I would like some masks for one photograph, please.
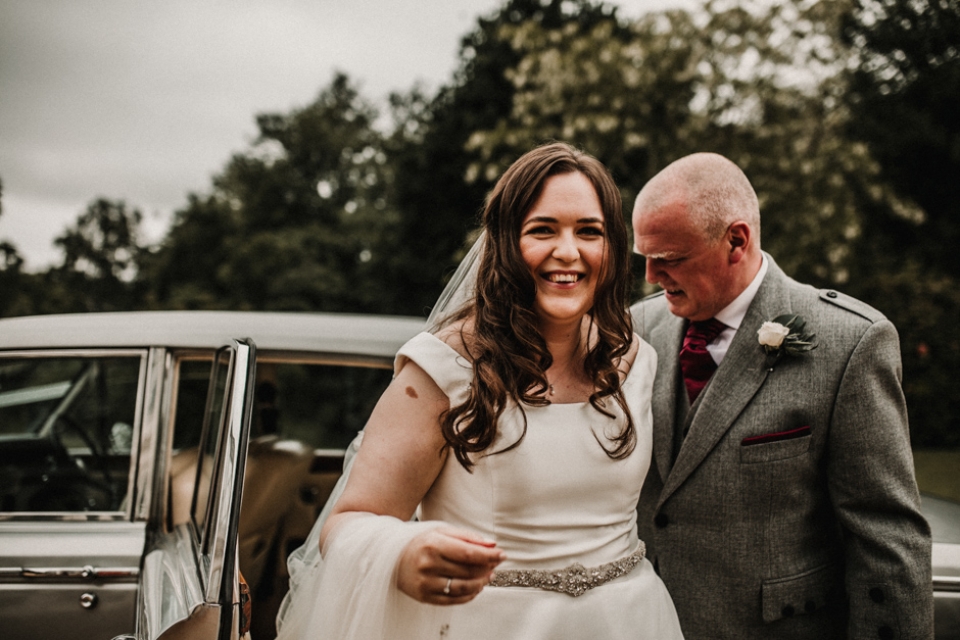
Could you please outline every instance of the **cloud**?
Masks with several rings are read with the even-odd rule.
[[[502,4],[497,0],[424,0],[414,3],[385,0],[275,0],[267,4],[254,0],[169,0],[151,3],[122,0],[35,0],[0,3],[0,173],[4,188],[0,226],[0,238],[14,242],[32,270],[44,267],[58,256],[49,243],[97,196],[123,200],[158,219],[168,220],[175,209],[185,204],[187,192],[203,191],[233,153],[246,147],[256,133],[254,115],[265,112],[284,112],[309,103],[339,69],[349,74],[369,99],[382,100],[392,91],[409,89],[418,81],[432,89],[449,80],[456,65],[460,39],[475,26],[478,15],[489,15]],[[626,9],[630,14],[685,0],[632,0]]]

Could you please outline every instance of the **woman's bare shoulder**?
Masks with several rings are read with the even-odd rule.
[[[465,318],[452,323],[438,332],[435,336],[445,343],[462,356],[471,360],[469,344],[472,344],[474,323],[472,318]]]

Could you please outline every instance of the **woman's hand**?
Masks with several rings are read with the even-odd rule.
[[[421,602],[442,605],[469,603],[490,581],[493,571],[507,556],[492,543],[469,531],[448,527],[439,527],[418,535],[407,544],[399,558],[397,584],[398,588],[409,596]]]

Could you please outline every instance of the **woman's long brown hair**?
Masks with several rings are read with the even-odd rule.
[[[588,401],[601,413],[615,419],[616,415],[605,407],[604,398],[612,397],[624,413],[627,422],[606,453],[616,460],[630,455],[637,439],[632,419],[622,392],[620,374],[615,362],[629,352],[632,342],[632,326],[626,306],[630,276],[628,241],[619,191],[606,168],[597,159],[564,143],[552,143],[527,152],[502,175],[486,199],[482,222],[487,233],[485,249],[480,261],[475,298],[454,319],[472,319],[470,328],[461,332],[463,343],[471,356],[474,376],[467,401],[443,413],[440,428],[449,447],[466,470],[472,467],[470,455],[486,451],[495,442],[498,421],[510,399],[519,405],[544,406],[551,403],[544,397],[548,387],[546,373],[553,359],[540,332],[534,306],[538,284],[521,256],[519,243],[521,223],[540,196],[547,178],[577,171],[588,178],[596,190],[604,216],[605,259],[596,288],[591,317],[597,340],[585,355],[584,368],[595,389]],[[526,415],[520,439],[494,453],[502,453],[518,446],[526,433]]]

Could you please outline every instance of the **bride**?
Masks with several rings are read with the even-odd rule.
[[[483,215],[483,233],[442,298],[430,330],[411,339],[397,354],[394,379],[374,409],[339,499],[324,512],[304,551],[291,557],[291,592],[278,619],[280,639],[334,638],[561,639],[583,638],[668,640],[682,637],[671,599],[645,556],[635,523],[635,508],[651,459],[651,392],[656,359],[653,349],[633,334],[627,308],[629,254],[620,196],[608,172],[596,159],[561,142],[530,150],[507,170],[488,196]]]

